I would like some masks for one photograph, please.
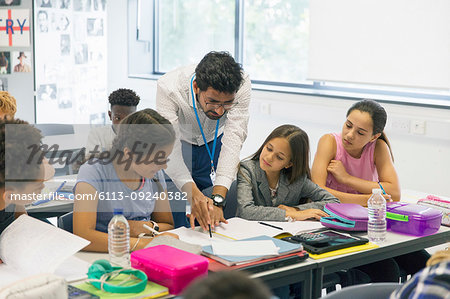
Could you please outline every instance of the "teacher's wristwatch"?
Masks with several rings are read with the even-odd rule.
[[[225,207],[226,203],[226,199],[222,196],[219,194],[212,194],[211,199],[213,200],[213,204],[218,207]]]

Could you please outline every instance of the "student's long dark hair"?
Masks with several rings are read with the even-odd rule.
[[[148,153],[153,145],[157,148],[163,147],[174,143],[175,139],[175,132],[172,125],[169,120],[160,115],[157,111],[148,108],[133,113],[124,118],[119,125],[117,135],[113,141],[112,152],[118,151],[123,153],[124,149],[127,148],[131,151],[131,154],[138,154],[138,161]]]
[[[352,111],[357,110],[363,112],[367,112],[371,116],[373,124],[373,130],[372,135],[376,134],[381,133],[379,139],[383,140],[388,146],[392,159],[394,159],[389,140],[384,132],[384,130],[387,120],[387,114],[384,108],[378,103],[372,100],[368,99],[364,99],[352,105],[348,111],[346,116],[348,116]]]
[[[286,169],[285,167],[282,171],[286,174],[290,184],[305,174],[309,178],[311,178],[309,163],[309,139],[307,133],[298,127],[293,125],[282,125],[273,130],[271,134],[266,139],[262,145],[252,157],[251,155],[251,159],[257,161],[260,157],[262,151],[269,141],[275,138],[286,138],[290,146],[291,152],[291,158],[292,166]]]

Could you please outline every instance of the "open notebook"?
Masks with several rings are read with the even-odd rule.
[[[214,233],[230,239],[239,240],[256,236],[264,235],[276,238],[280,238],[298,234],[302,232],[323,228],[322,224],[318,221],[307,221],[285,222],[259,221],[251,221],[236,217],[228,219],[228,224],[221,224],[214,229]]]
[[[271,226],[263,225],[255,221],[251,221],[236,217],[228,219],[228,224],[222,223],[213,229],[213,238],[210,238],[208,232],[202,230],[199,226],[194,230],[183,227],[168,231],[178,235],[180,240],[192,244],[196,244],[202,246],[211,245],[215,242],[219,242],[239,240],[260,236],[266,236],[273,237],[278,239],[286,236],[298,234],[298,233],[308,231],[315,230],[323,227],[320,222],[316,221],[277,222],[264,221],[264,222],[280,228],[275,228]]]
[[[26,215],[22,215],[7,227],[0,236],[0,258],[3,262],[0,266],[0,288],[16,281],[32,275],[43,273],[53,273],[66,278],[69,282],[84,278],[90,264],[72,256],[77,252],[89,244],[90,242],[84,239],[41,221]]]

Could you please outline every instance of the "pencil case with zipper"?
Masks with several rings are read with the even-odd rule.
[[[386,210],[387,228],[393,232],[401,233],[418,236],[429,235],[438,231],[440,227],[442,218],[442,212],[436,209],[426,206],[403,202],[388,202],[386,205]]]
[[[352,231],[367,231],[368,219],[368,210],[360,205],[356,204],[333,203],[329,203],[324,206],[324,211],[330,215],[330,217],[321,217],[320,221],[322,225],[328,227],[341,230]]]

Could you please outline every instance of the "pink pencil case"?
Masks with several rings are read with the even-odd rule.
[[[329,203],[324,206],[324,211],[330,215],[330,217],[322,217],[320,221],[322,225],[328,227],[342,230],[353,231],[367,231],[368,219],[368,210],[360,205],[356,204],[333,203]]]
[[[147,275],[149,280],[169,288],[170,294],[176,295],[181,293],[187,285],[191,283],[196,278],[207,274],[208,268],[208,261],[205,257],[174,248],[166,245],[159,245],[135,251],[131,253],[131,267],[144,271]]]
[[[418,200],[418,204],[421,205],[431,207],[438,210],[442,211],[442,214],[443,212],[441,224],[443,225],[450,226],[450,200],[443,199],[437,196],[432,195],[428,195],[426,198]]]

